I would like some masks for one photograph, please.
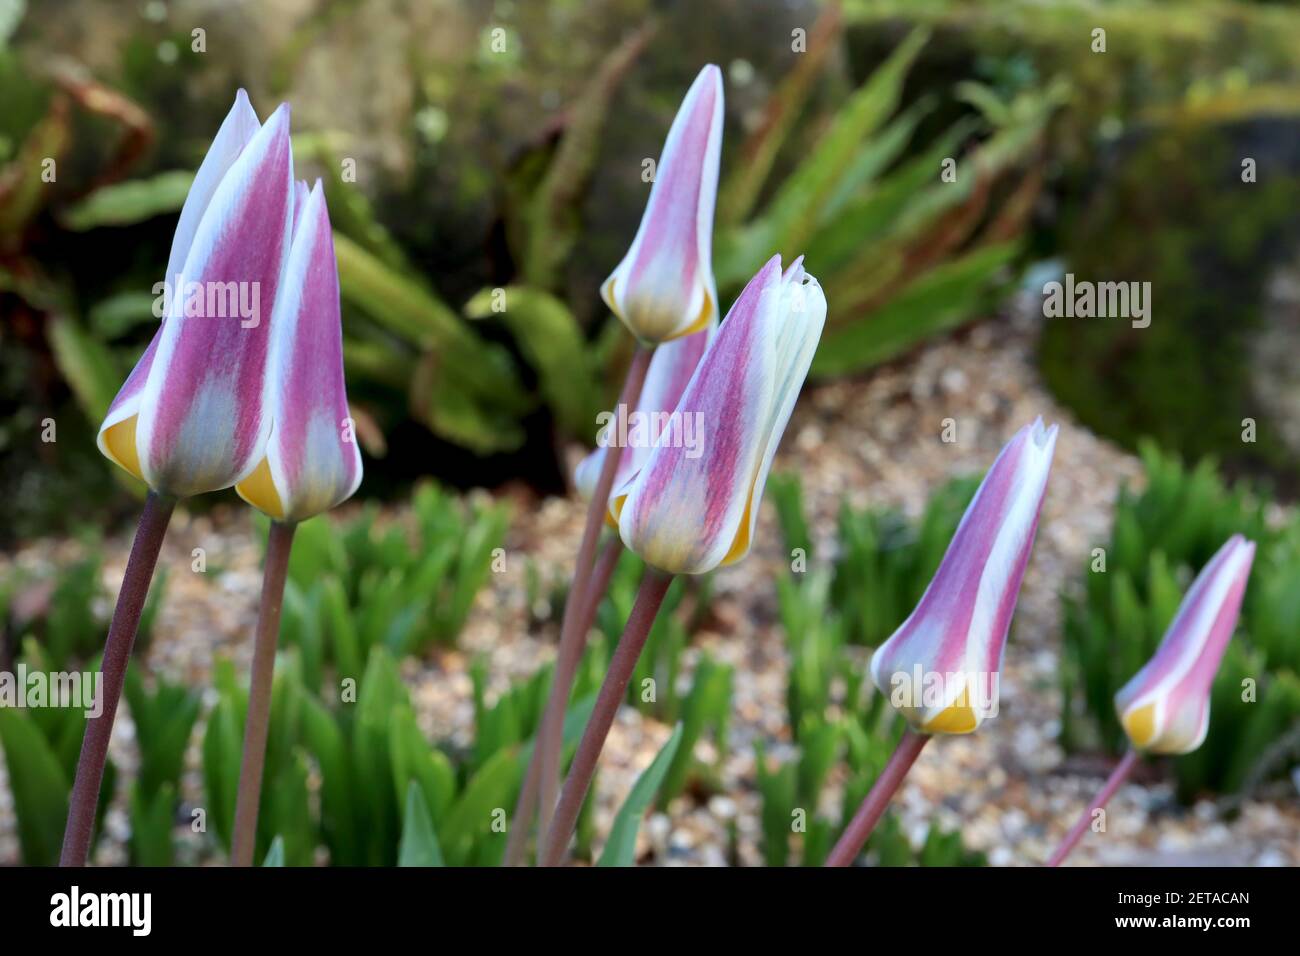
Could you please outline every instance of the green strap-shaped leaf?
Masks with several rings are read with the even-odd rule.
[[[88,323],[93,333],[102,340],[114,339],[138,327],[159,321],[154,312],[154,306],[157,299],[151,292],[135,290],[116,293],[91,306],[87,314]]]
[[[728,666],[719,664],[706,654],[697,664],[690,691],[683,705],[683,724],[684,745],[670,763],[666,780],[659,794],[659,803],[662,807],[683,791],[694,766],[694,748],[707,727],[711,726],[725,738],[725,719],[730,706],[731,684],[731,670]]]
[[[516,754],[510,749],[497,751],[469,780],[460,798],[445,816],[443,826],[443,837],[447,841],[446,852],[451,865],[465,865],[479,836],[490,829],[498,810],[507,810],[511,805],[510,799],[522,772]]]
[[[895,245],[915,234],[915,228],[903,229],[917,216],[909,215],[916,205],[932,206],[928,196],[942,187],[942,200],[953,205],[966,195],[952,197],[947,194],[955,190],[953,183],[934,186],[935,172],[943,158],[954,155],[979,125],[974,122],[958,121],[930,144],[923,153],[900,165],[883,178],[844,203],[833,217],[827,220],[810,239],[806,251],[809,262],[816,262],[823,276],[833,275],[856,257],[870,251],[878,260],[880,244],[886,242]]]
[[[165,783],[156,790],[148,793],[138,782],[132,785],[129,806],[131,829],[129,844],[131,864],[137,866],[174,866],[172,830],[176,815],[176,800],[174,786],[170,783]]]
[[[53,194],[45,177],[48,161],[61,161],[72,136],[69,101],[59,96],[51,101],[51,107],[30,131],[9,163],[0,167],[0,247],[14,244],[17,238]]]
[[[413,712],[408,708],[401,708],[392,715],[389,731],[391,760],[396,794],[401,795],[413,784],[419,788],[424,802],[433,816],[440,818],[455,797],[456,785],[455,771],[445,754],[431,746],[420,731]]]
[[[304,698],[303,729],[307,747],[319,764],[321,776],[321,818],[325,839],[330,848],[332,861],[338,865],[356,865],[361,862],[357,830],[361,825],[354,817],[352,793],[349,783],[351,770],[349,757],[343,735],[333,717],[325,707],[308,695]]]
[[[480,453],[509,450],[518,446],[524,439],[515,419],[531,405],[520,387],[515,364],[504,347],[479,339],[456,313],[418,279],[393,268],[365,248],[342,235],[334,235],[342,299],[363,312],[375,322],[424,353],[410,377],[411,413],[437,434]]]
[[[128,226],[165,214],[178,212],[183,205],[194,178],[193,171],[168,171],[146,179],[133,180],[101,187],[79,202],[63,211],[58,218],[67,229],[80,232],[104,226]]]
[[[403,867],[441,867],[445,865],[427,805],[419,785],[413,780],[407,788],[404,821],[399,851],[398,866]]]
[[[415,280],[393,269],[346,236],[335,234],[334,241],[342,298],[364,311],[377,322],[410,342],[429,346],[464,341],[469,335],[452,309]]]
[[[615,817],[608,840],[596,865],[604,867],[624,867],[634,865],[636,840],[641,822],[674,759],[682,738],[683,726],[678,723],[667,741],[651,763],[640,775]]]
[[[344,166],[338,154],[346,148],[328,133],[298,133],[291,138],[294,157],[314,159],[316,166],[324,172],[323,185],[331,222],[336,235],[344,234],[393,269],[406,273],[415,272],[401,247],[378,218],[366,193],[344,179]]]
[[[1019,244],[1012,242],[982,248],[926,273],[883,307],[855,322],[833,331],[824,337],[813,362],[813,374],[822,377],[840,375],[868,367],[896,356],[928,336],[951,329],[967,320],[981,304],[981,297],[996,274],[1014,258]]]
[[[562,429],[568,434],[577,437],[589,437],[600,402],[599,392],[583,334],[571,311],[562,301],[542,290],[525,286],[514,286],[503,289],[483,289],[465,305],[465,314],[472,319],[484,319],[499,315],[511,331],[528,360],[538,372],[541,388]]]
[[[926,97],[901,113],[860,148],[849,165],[838,179],[822,213],[822,222],[828,222],[841,210],[846,202],[876,181],[906,149],[914,132],[924,118],[933,111],[934,98]]]
[[[834,122],[809,155],[786,181],[762,216],[770,244],[783,253],[793,255],[804,246],[807,238],[822,220],[826,205],[832,197],[841,178],[851,169],[864,141],[876,131],[898,107],[907,71],[928,39],[928,31],[918,28],[902,42],[890,56],[846,102]]]
[[[416,364],[409,386],[409,401],[412,415],[440,437],[482,455],[513,450],[522,445],[525,435],[518,422],[519,414],[530,406],[515,378],[491,399],[480,396],[484,389],[480,381],[483,374],[478,358],[471,354],[454,355],[431,350],[425,353]]]
[[[278,838],[283,842],[284,866],[309,866],[319,837],[312,819],[307,778],[309,771],[303,750],[295,750],[288,759],[281,761],[273,776],[267,777],[262,798],[262,809],[259,830],[263,840],[269,835],[273,841]],[[274,767],[268,761],[268,770]]]
[[[229,848],[234,817],[241,755],[243,730],[241,717],[245,705],[231,696],[223,695],[209,716],[204,738],[202,754],[209,826],[223,846]]]
[[[273,839],[267,854],[263,863],[263,867],[267,867],[280,868],[285,866],[285,851],[283,838],[277,835]]]
[[[24,862],[28,865],[50,866],[57,862],[61,846],[63,829],[67,819],[69,784],[53,752],[34,724],[18,711],[0,708],[0,745],[3,749],[18,825],[18,834]]]
[[[811,28],[806,52],[795,58],[795,65],[781,81],[764,106],[761,120],[739,149],[740,161],[732,164],[723,180],[717,206],[719,224],[734,227],[748,217],[789,134],[803,115],[806,102],[829,54],[836,49],[844,26],[838,4],[827,4]]]
[[[47,321],[46,333],[55,361],[88,418],[96,423],[103,418],[121,382],[121,375],[112,355],[102,343],[88,335],[76,320],[67,315],[56,314]]]

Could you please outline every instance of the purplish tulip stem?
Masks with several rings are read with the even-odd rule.
[[[544,866],[556,866],[560,864],[592,781],[598,759],[618,711],[626,696],[628,685],[673,576],[648,567],[623,633],[608,668],[592,712],[564,783],[550,828],[545,834],[538,862]]]
[[[256,627],[248,706],[232,842],[231,865],[246,867],[253,864],[259,808],[271,707],[275,658],[278,641],[281,611],[289,561],[296,524],[272,521],[269,532],[259,613]]]
[[[560,645],[547,704],[539,725],[538,742],[528,768],[517,809],[530,816],[536,805],[539,784],[542,792],[554,795],[557,791],[561,747],[556,749],[553,760],[548,753],[537,757],[541,743],[558,736],[562,744],[564,712],[583,651],[600,603],[606,593],[610,579],[623,550],[621,542],[616,535],[607,540],[599,556],[588,588],[582,616],[574,630],[578,639]],[[503,865],[519,865],[523,856],[531,820],[523,816],[516,816],[523,826],[512,826]],[[555,803],[552,795],[550,805]]]
[[[1050,867],[1057,867],[1063,862],[1090,827],[1096,811],[1103,808],[1129,775],[1139,759],[1138,750],[1130,749],[1115,767],[1103,786],[1079,818],[1046,864]]]
[[[107,637],[101,665],[100,716],[88,718],[69,804],[69,811],[59,866],[84,866],[89,852],[109,743],[139,623],[162,544],[176,501],[151,491],[147,497],[135,536]]]
[[[622,453],[618,445],[609,445],[588,506],[585,523],[562,621],[557,666],[530,765],[513,816],[503,866],[518,865],[522,860],[528,831],[540,794],[545,797],[540,801],[539,836],[548,829],[554,804],[562,738],[563,712],[571,687],[572,677],[563,683],[558,661],[576,653],[579,658],[590,624],[580,627],[579,616],[586,608],[600,532],[604,526],[609,497]],[[618,404],[632,409],[640,398],[654,348],[639,344],[634,351]]]
[[[825,862],[826,867],[848,867],[856,859],[911,767],[930,738],[908,729],[904,733],[891,757]]]

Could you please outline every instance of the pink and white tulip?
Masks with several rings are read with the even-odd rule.
[[[187,496],[232,486],[259,463],[270,427],[263,386],[270,350],[270,306],[275,300],[289,246],[294,205],[288,107],[283,104],[261,127],[242,90],[199,170],[181,213],[170,254],[166,313],[160,329],[112,404],[98,434],[98,445],[105,455],[159,492],[173,496]]]
[[[1159,754],[1185,754],[1198,748],[1205,738],[1209,723],[1211,686],[1228,643],[1235,629],[1255,552],[1255,544],[1238,534],[1229,539],[1199,574],[1188,591],[1155,656],[1116,694],[1115,703],[1122,726],[1136,749]]]
[[[689,417],[701,440],[693,448],[681,442],[660,441],[636,473],[617,488],[611,506],[624,544],[653,566],[667,572],[699,574],[741,560],[749,551],[765,482],[778,445],[808,371],[824,325],[827,304],[820,287],[797,259],[783,275],[779,256],[774,256],[745,287],[710,343],[674,411],[680,422]]]
[[[873,681],[916,730],[926,733],[969,734],[996,711],[1002,656],[1019,589],[1031,551],[1057,437],[1057,426],[1046,428],[1040,419],[1020,430],[1003,449],[982,482],[961,521],[935,575],[915,610],[890,638],[875,651],[871,664]]]
[[[610,308],[638,339],[646,343],[660,343],[703,330],[719,314],[711,257],[712,233],[718,181],[724,107],[721,71],[711,63],[700,72],[687,94],[672,125],[659,160],[646,209],[633,242],[623,260],[603,284],[600,293]]]
[[[319,182],[309,191],[305,183],[298,183],[294,232],[283,281],[272,315],[272,345],[266,387],[266,407],[272,423],[264,457],[252,474],[235,486],[240,496],[275,520],[300,521],[326,511],[351,496],[361,481],[362,465],[347,402],[343,365],[339,285],[332,234],[323,190]]]
[[[654,350],[636,408],[629,413],[616,409],[610,421],[602,427],[595,449],[581,461],[575,470],[574,480],[579,493],[588,500],[593,493],[608,449],[625,437],[612,488],[616,490],[641,469],[664,431],[671,426],[670,414],[675,408],[717,329],[717,320],[712,319],[705,330],[663,344]],[[619,436],[620,420],[628,423],[627,436]],[[616,524],[608,514],[609,523]]]

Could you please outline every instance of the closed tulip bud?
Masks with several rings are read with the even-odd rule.
[[[624,544],[652,566],[671,573],[702,573],[739,560],[748,553],[765,483],[774,455],[811,363],[824,323],[827,306],[820,287],[797,259],[783,275],[779,256],[775,256],[749,281],[711,341],[673,413],[684,436],[691,428],[698,441],[659,441],[635,475],[616,490],[612,506]]]
[[[300,521],[329,509],[350,497],[361,481],[362,467],[346,396],[343,365],[339,289],[336,260],[324,194],[319,182],[309,192],[304,182],[297,187],[297,211],[291,249],[272,319],[272,348],[268,371],[266,406],[272,423],[264,457],[250,476],[235,486],[241,497],[275,520]]]
[[[717,295],[712,269],[711,243],[719,170],[724,105],[721,72],[716,65],[708,65],[700,72],[687,94],[672,125],[657,165],[650,196],[634,241],[622,261],[601,287],[602,296],[610,308],[640,341],[655,344],[700,331],[718,314]]]
[[[970,733],[996,712],[1002,656],[1020,585],[1031,551],[1054,450],[1058,427],[1046,428],[1040,419],[1020,430],[1004,448],[985,477],[965,513],[935,575],[914,611],[890,638],[877,649],[870,664],[874,683],[921,733]]]
[[[112,403],[98,434],[98,446],[106,456],[162,494],[186,496],[229,487],[248,474],[260,462],[271,422],[264,407],[264,381],[270,346],[270,313],[289,246],[294,205],[288,107],[283,105],[260,127],[242,90],[199,170],[180,216],[169,262],[165,314],[161,328]]]
[[[1136,749],[1159,754],[1185,754],[1198,748],[1205,738],[1209,725],[1211,685],[1237,622],[1255,552],[1255,544],[1238,534],[1229,539],[1194,580],[1154,657],[1116,694],[1115,703],[1122,726]]]
[[[624,408],[616,409],[602,429],[598,438],[598,447],[583,459],[575,469],[574,480],[580,495],[589,499],[595,488],[606,454],[611,446],[622,449],[612,488],[617,489],[640,470],[658,441],[672,438],[680,423],[672,414],[717,328],[716,319],[704,330],[659,346],[653,353],[636,408],[630,413]],[[608,523],[616,525],[612,517],[607,513]]]

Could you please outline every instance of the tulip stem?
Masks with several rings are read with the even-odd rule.
[[[633,607],[607,671],[591,715],[570,767],[549,830],[545,834],[540,860],[542,866],[556,866],[560,864],[592,781],[598,759],[619,708],[624,700],[630,680],[673,577],[669,574],[647,567]]]
[[[910,769],[931,736],[906,729],[891,757],[825,862],[826,867],[848,867],[854,862]]]
[[[1087,831],[1093,820],[1093,816],[1096,811],[1102,809],[1129,775],[1139,759],[1138,750],[1130,749],[1115,767],[1103,786],[1076,822],[1047,863],[1047,867],[1058,867],[1066,858]]]
[[[574,630],[576,638],[560,645],[548,699],[539,727],[533,754],[516,809],[516,821],[523,825],[512,826],[503,864],[507,866],[520,865],[527,839],[531,814],[536,804],[539,791],[552,795],[557,792],[564,714],[579,663],[599,605],[607,590],[610,579],[623,550],[620,539],[615,535],[607,540],[599,556],[588,591],[582,616]],[[553,752],[540,752],[544,742],[548,742],[557,738],[561,745],[555,747]],[[553,806],[555,798],[551,796],[548,806]]]
[[[232,841],[231,866],[252,867],[255,844],[272,697],[275,659],[278,641],[281,611],[289,561],[296,524],[272,521],[269,532],[260,605],[255,634],[254,653],[250,677],[249,699]]]
[[[513,818],[503,866],[519,865],[532,816],[540,794],[539,834],[544,834],[549,826],[551,809],[555,804],[555,782],[558,778],[559,753],[562,747],[562,717],[570,686],[562,686],[558,660],[556,677],[552,684],[542,724]],[[588,506],[584,528],[561,624],[559,659],[580,651],[590,624],[580,628],[579,613],[587,608],[586,591],[592,575],[599,535],[604,526],[609,497],[622,453],[615,441],[607,446],[599,475]],[[639,343],[634,351],[619,401],[620,406],[634,407],[640,398],[653,350]]]
[[[108,747],[140,619],[166,531],[176,503],[176,499],[149,491],[136,532],[106,641],[101,665],[100,716],[87,718],[80,755],[69,803],[69,811],[59,866],[85,866],[90,848]]]

